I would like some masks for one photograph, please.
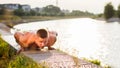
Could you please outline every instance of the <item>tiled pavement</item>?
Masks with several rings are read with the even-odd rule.
[[[50,68],[103,68],[101,67],[96,65],[81,59],[77,59],[77,62],[75,61],[73,57],[65,53],[55,50],[49,50],[51,51],[47,50],[49,51],[28,51],[22,52],[23,54],[31,58],[35,61],[39,63],[45,63],[45,65],[46,65]]]

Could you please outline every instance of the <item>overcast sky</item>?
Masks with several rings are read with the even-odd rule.
[[[58,8],[59,7],[62,9],[75,10],[88,11],[94,13],[102,13],[104,11],[104,7],[107,3],[112,2],[112,4],[116,10],[119,4],[120,4],[120,0],[58,0]],[[31,6],[32,8],[37,7],[43,7],[47,5],[52,5],[50,4],[55,5],[56,5],[56,2],[57,0],[0,0],[0,4],[11,3],[12,3],[27,4]]]

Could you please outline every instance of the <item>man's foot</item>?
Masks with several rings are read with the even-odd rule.
[[[20,50],[18,50],[16,54],[20,54],[22,50],[21,48]]]
[[[37,52],[38,51],[42,50],[40,48],[36,48]]]
[[[56,49],[52,47],[48,47],[48,50],[54,50]]]

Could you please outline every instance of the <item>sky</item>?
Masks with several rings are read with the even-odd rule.
[[[77,10],[86,11],[97,14],[99,13],[103,13],[104,9],[104,7],[107,3],[111,2],[115,9],[117,9],[118,5],[120,4],[120,0],[4,0],[0,0],[0,4],[14,3],[23,4],[27,4],[31,6],[31,8],[37,7],[41,7],[39,8],[44,7],[48,5],[56,5],[56,2],[57,1],[58,1],[58,5],[57,6],[61,8],[62,9],[66,9],[72,11],[73,10]]]

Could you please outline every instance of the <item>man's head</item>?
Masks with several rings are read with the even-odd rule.
[[[43,29],[40,29],[37,31],[37,35],[42,38],[47,38],[48,37],[48,33],[47,30]]]

